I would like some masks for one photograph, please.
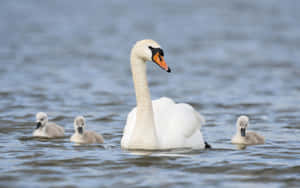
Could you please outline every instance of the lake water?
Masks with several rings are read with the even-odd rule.
[[[202,1],[180,0],[158,1],[128,1],[124,0],[100,1],[33,1],[2,0],[0,7],[0,187],[175,187],[296,187],[300,187],[300,52],[300,2],[295,0],[287,1],[271,0],[231,1],[206,0]],[[171,97],[177,102],[189,103],[206,117],[206,125],[201,129],[205,138],[214,149],[201,151],[169,151],[143,155],[122,150],[119,145],[128,112],[135,106],[135,97],[129,63],[129,53],[135,41],[151,37],[160,43],[165,53],[165,59],[173,73],[167,74],[152,63],[148,63],[148,78],[153,99],[165,96]],[[266,144],[240,150],[229,142],[235,131],[235,124],[237,117],[243,113],[250,117],[250,129],[265,136]],[[73,118],[78,115],[85,115],[89,129],[103,134],[106,143],[102,145],[76,146],[68,141],[73,132]],[[32,138],[32,132],[35,127],[35,114],[40,111],[47,112],[50,120],[62,125],[66,131],[66,139],[42,140]]]

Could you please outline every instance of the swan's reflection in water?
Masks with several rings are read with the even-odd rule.
[[[125,151],[132,155],[148,156],[155,157],[184,157],[193,155],[198,154],[199,154],[205,150],[194,150],[190,148],[181,148],[179,149],[159,150],[123,150]]]

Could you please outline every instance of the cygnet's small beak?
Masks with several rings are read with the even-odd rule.
[[[38,130],[41,126],[42,125],[41,122],[37,122],[36,130],[37,128]]]
[[[246,129],[245,128],[241,128],[241,136],[244,136],[242,137],[246,136]]]
[[[83,132],[83,128],[82,127],[78,127],[77,129],[80,134],[84,133]]]

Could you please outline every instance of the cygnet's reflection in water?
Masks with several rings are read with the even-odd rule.
[[[247,147],[247,145],[243,144],[236,144],[237,149],[240,150],[245,150]]]

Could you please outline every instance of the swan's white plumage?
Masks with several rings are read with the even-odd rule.
[[[191,105],[183,103],[176,104],[171,98],[163,97],[152,101],[154,116],[155,127],[159,145],[159,149],[184,148],[203,149],[205,146],[201,131],[199,130],[205,121],[203,117],[196,111],[195,111]],[[123,148],[129,148],[129,141],[133,130],[135,126],[136,118],[136,106],[128,115],[126,125],[124,129],[123,136],[121,143]]]

